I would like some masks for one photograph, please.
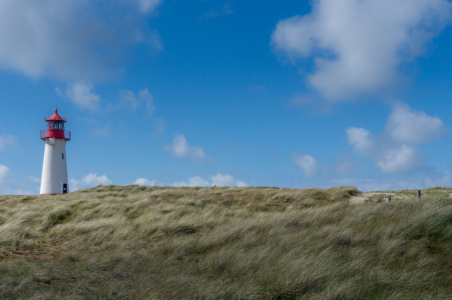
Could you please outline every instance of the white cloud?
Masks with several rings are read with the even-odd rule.
[[[294,153],[292,156],[292,163],[297,166],[301,168],[303,170],[306,177],[310,177],[314,176],[317,172],[319,168],[318,164],[314,157],[310,155],[304,155],[298,156]]]
[[[440,138],[445,134],[446,128],[442,120],[437,117],[433,117],[429,116],[422,111],[418,112],[411,110],[406,104],[399,104],[393,107],[393,111],[387,119],[385,131],[378,135],[373,135],[367,129],[353,127],[346,129],[348,142],[357,151],[362,154],[371,158],[376,166],[383,172],[389,174],[405,174],[414,173],[420,170],[423,165],[423,158],[422,151],[416,146]]]
[[[11,173],[8,167],[4,165],[0,165],[0,186],[4,187],[7,183],[7,182],[11,176]]]
[[[190,156],[200,158],[204,158],[205,156],[203,149],[199,147],[189,147],[189,146],[183,134],[179,135],[175,135],[172,146],[167,149],[172,152],[172,154],[176,157],[183,157]]]
[[[347,138],[350,145],[354,146],[355,150],[360,151],[365,151],[371,148],[374,144],[371,138],[371,134],[369,131],[362,128],[351,127],[351,128],[346,129]]]
[[[417,171],[422,165],[422,156],[420,150],[406,145],[402,145],[398,148],[384,151],[381,151],[377,158],[376,163],[380,170],[388,174],[413,173]]]
[[[413,173],[419,170],[422,165],[422,156],[420,150],[412,146],[401,144],[396,141],[387,138],[388,135],[383,134],[379,136],[372,135],[367,129],[352,127],[346,130],[348,142],[354,149],[362,154],[371,158],[376,166],[384,173],[393,174]]]
[[[175,135],[173,140],[173,144],[170,146],[165,146],[165,150],[170,152],[174,156],[178,158],[182,158],[186,157],[194,159],[201,162],[208,163],[213,162],[213,158],[207,158],[202,148],[200,147],[195,147],[189,146],[183,134],[179,135]]]
[[[420,144],[432,141],[442,137],[446,133],[446,129],[445,125],[441,119],[437,117],[433,117],[429,116],[422,111],[418,112],[413,111],[406,105],[399,105],[394,108],[387,121],[386,126],[387,130],[389,130],[392,137],[400,143],[411,143]]]
[[[167,184],[160,182],[156,180],[150,180],[143,178],[138,178],[133,184],[145,186],[166,186],[183,187],[181,186],[190,187],[204,187],[211,186],[214,184],[218,186],[230,186],[245,187],[249,185],[241,180],[236,179],[231,175],[220,173],[218,173],[209,177],[210,181],[198,176],[189,177],[188,182],[182,181],[177,181],[171,184]]]
[[[194,176],[189,178],[188,183],[182,182],[176,182],[171,185],[177,187],[182,186],[193,187],[202,186],[200,187],[210,186],[211,184],[207,181],[198,176]]]
[[[76,82],[68,85],[66,89],[66,95],[74,104],[80,108],[86,108],[92,110],[96,110],[99,106],[101,100],[100,96],[97,95],[92,92],[93,85],[82,82]]]
[[[154,186],[158,185],[156,180],[148,180],[144,178],[139,178],[133,182],[133,185],[148,186]]]
[[[101,4],[97,1],[79,0],[43,0],[39,1],[29,0],[1,0],[0,5],[0,68],[17,71],[34,78],[48,76],[66,80],[101,80],[117,75],[123,54],[130,45],[145,43],[159,47],[156,43],[155,33],[152,33],[144,19],[143,13],[151,12],[160,1],[156,0],[112,0]]]
[[[126,106],[131,108],[131,110],[136,111],[137,107],[140,110],[143,105],[148,115],[151,115],[156,108],[155,107],[153,103],[153,98],[151,92],[150,94],[148,90],[149,89],[145,88],[144,89],[139,91],[138,96],[135,95],[132,91],[126,90],[120,91],[121,101],[122,99],[122,105]]]
[[[17,142],[17,138],[12,135],[9,135],[3,134],[1,135],[0,136],[0,150],[3,150],[7,148],[8,147],[14,146]]]
[[[352,127],[346,130],[349,144],[354,147],[354,149],[362,154],[371,158],[376,166],[384,173],[393,174],[413,173],[419,170],[422,165],[422,158],[421,151],[415,147],[402,144],[392,139],[387,139],[385,133],[379,136],[375,136],[365,129]]]
[[[404,79],[398,70],[401,65],[424,53],[427,42],[442,31],[452,18],[452,3],[446,0],[379,0],[315,0],[312,5],[312,12],[304,16],[297,16],[282,20],[278,23],[271,39],[275,49],[293,61],[301,57],[314,57],[316,70],[307,77],[307,82],[324,97],[330,100],[348,100],[355,97],[372,94],[383,94],[400,84]]]
[[[248,184],[240,180],[236,179],[235,180],[233,176],[226,174],[218,173],[214,175],[210,177],[210,178],[213,183],[214,184],[218,186],[232,186],[243,187],[248,186]]]
[[[114,183],[112,181],[108,179],[106,175],[99,176],[98,177],[96,173],[92,173],[85,176],[81,179],[80,180],[72,179],[69,180],[69,191],[74,191],[89,187],[94,187],[100,185],[109,185]]]

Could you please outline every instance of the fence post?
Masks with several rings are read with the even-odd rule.
[[[417,198],[420,199],[421,199],[421,192],[419,189],[417,192]]]

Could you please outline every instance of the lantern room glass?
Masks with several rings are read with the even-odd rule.
[[[64,130],[64,123],[60,122],[57,122],[52,121],[48,122],[48,129],[57,129]]]

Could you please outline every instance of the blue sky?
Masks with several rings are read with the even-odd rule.
[[[452,186],[451,134],[452,112],[452,2],[445,0],[318,0],[314,1],[132,0],[94,1],[84,0],[0,1],[0,194],[35,194],[39,192],[44,145],[39,138],[39,130],[45,128],[44,116],[50,117],[56,105],[61,116],[68,118],[67,128],[72,131],[72,139],[66,146],[71,190],[103,184],[184,185],[270,186],[300,188],[354,185],[363,191],[422,188],[433,186]]]

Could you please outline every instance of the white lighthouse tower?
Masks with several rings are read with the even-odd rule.
[[[41,181],[40,194],[43,195],[51,195],[64,194],[68,193],[68,184],[67,165],[65,145],[71,138],[71,132],[64,129],[64,124],[68,121],[59,116],[56,108],[54,115],[45,120],[47,123],[47,129],[41,130],[40,133],[40,138],[45,141],[45,148]]]

